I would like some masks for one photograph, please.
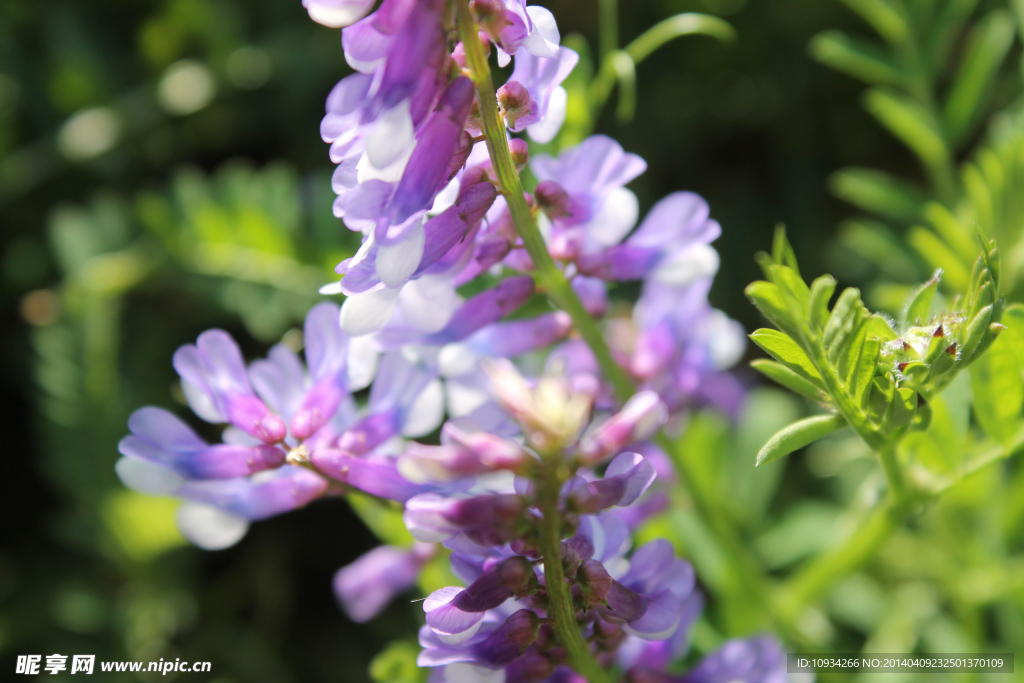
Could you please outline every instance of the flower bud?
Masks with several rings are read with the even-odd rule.
[[[663,425],[668,416],[667,408],[655,391],[645,390],[636,394],[627,401],[620,412],[614,415],[583,440],[580,451],[581,461],[586,464],[593,464],[618,451],[630,442],[647,438]]]
[[[464,42],[459,42],[455,47],[451,55],[454,62],[461,68],[466,68],[467,66]],[[490,57],[491,45],[490,40],[488,35],[484,30],[477,33],[479,40],[483,47],[486,57]]]
[[[525,86],[518,81],[510,80],[500,87],[496,93],[499,110],[507,125],[511,127],[520,119],[531,115],[535,116],[532,111],[536,106]]]
[[[471,10],[476,18],[484,33],[496,42],[500,42],[500,35],[502,30],[511,23],[506,16],[506,10],[501,0],[473,0],[470,5]]]
[[[552,219],[571,215],[569,194],[561,185],[552,180],[545,180],[538,184],[533,193],[538,206]]]
[[[647,598],[627,588],[618,582],[613,580],[605,593],[605,604],[595,606],[603,620],[613,624],[623,624],[637,620],[646,613],[648,602]]]
[[[578,569],[576,576],[585,598],[591,603],[597,603],[604,604],[607,600],[613,581],[602,563],[594,559],[587,559]]]
[[[449,164],[447,180],[449,180],[457,174],[465,165],[474,145],[472,137],[465,129],[461,134],[457,146]]]
[[[467,432],[448,422],[442,430],[442,440],[457,444],[477,457],[477,461],[481,467],[476,471],[501,470],[518,470],[532,460],[531,456],[516,442],[485,432]]]
[[[529,159],[529,151],[528,144],[525,140],[518,138],[512,138],[508,144],[510,153],[514,164],[517,171],[521,171],[526,165]]]
[[[513,614],[485,640],[474,647],[474,653],[479,660],[493,666],[504,666],[511,663],[523,653],[537,638],[540,622],[539,617],[532,610],[522,609]]]
[[[451,606],[466,612],[483,612],[497,607],[511,597],[521,598],[533,592],[538,584],[532,564],[526,557],[517,556],[508,559],[487,570],[468,587],[451,601]]]

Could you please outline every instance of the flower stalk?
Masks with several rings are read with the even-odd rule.
[[[465,49],[467,65],[476,90],[484,136],[497,180],[499,191],[505,198],[516,229],[535,267],[535,280],[554,305],[568,313],[580,335],[592,350],[604,375],[612,385],[619,401],[626,401],[634,392],[633,384],[627,374],[614,359],[602,332],[552,258],[524,196],[524,190],[508,149],[507,136],[497,108],[496,95],[486,55],[477,34],[478,28],[469,9],[468,0],[458,0],[456,4],[459,32]]]
[[[542,515],[541,544],[545,580],[553,621],[552,626],[566,650],[573,668],[591,683],[610,683],[611,679],[591,654],[590,648],[581,635],[576,619],[569,587],[564,576],[561,547],[561,517],[558,507],[560,484],[553,462],[543,480],[548,483],[540,493],[539,502]]]

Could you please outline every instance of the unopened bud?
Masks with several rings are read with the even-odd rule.
[[[587,464],[593,464],[620,450],[628,443],[646,438],[658,430],[668,418],[667,408],[655,391],[645,390],[636,394],[627,401],[620,412],[614,415],[583,440],[580,450],[581,460]]]
[[[473,139],[469,132],[464,130],[461,134],[455,150],[449,164],[447,176],[448,180],[455,176],[464,166],[474,146]]]
[[[508,559],[487,570],[469,586],[452,600],[452,605],[465,612],[483,612],[497,607],[511,597],[521,598],[531,593],[539,585],[532,565],[527,558],[516,556]]]
[[[577,579],[582,589],[584,597],[591,603],[605,604],[612,585],[613,580],[601,562],[594,559],[589,559],[582,563],[576,574]]]
[[[552,180],[545,180],[538,184],[533,193],[538,206],[552,219],[571,215],[569,194],[561,185]]]
[[[485,640],[474,647],[474,653],[479,660],[493,666],[503,666],[511,663],[537,639],[538,632],[540,625],[540,618],[532,610],[522,609],[512,615]]]
[[[613,624],[621,624],[634,621],[645,614],[649,602],[647,598],[627,588],[620,583],[613,580],[606,593],[605,597],[606,605],[597,604],[596,608],[601,617],[606,621]]]
[[[531,456],[516,442],[485,432],[467,432],[448,422],[442,430],[442,440],[458,445],[475,456],[480,468],[475,473],[492,470],[518,470],[531,461]]]
[[[525,140],[518,138],[514,138],[509,141],[509,150],[515,167],[517,171],[521,171],[526,165],[529,159],[529,149],[528,144]]]
[[[510,127],[514,126],[518,120],[531,114],[531,110],[536,106],[525,86],[518,81],[510,80],[498,89],[496,94],[500,113]]]

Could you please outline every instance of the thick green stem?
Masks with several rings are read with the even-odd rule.
[[[624,402],[633,392],[633,386],[627,374],[615,361],[598,325],[590,315],[550,255],[525,198],[523,189],[508,148],[506,132],[498,111],[489,65],[482,45],[477,36],[477,27],[469,10],[467,0],[458,0],[457,5],[459,31],[465,50],[467,63],[475,86],[484,135],[500,192],[505,197],[512,219],[535,268],[535,280],[555,305],[565,311],[572,319],[576,329],[590,347],[604,375],[612,385],[618,398]]]
[[[545,478],[547,485],[540,493],[539,506],[543,517],[541,543],[545,580],[550,606],[550,615],[554,620],[553,627],[568,655],[573,669],[591,683],[610,683],[610,676],[595,660],[587,643],[583,638],[578,625],[570,591],[564,575],[561,551],[561,517],[558,507],[558,496],[561,482],[553,470]]]

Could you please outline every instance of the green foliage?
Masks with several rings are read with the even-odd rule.
[[[378,683],[425,683],[429,669],[421,668],[415,662],[420,649],[416,644],[405,641],[394,641],[373,659],[370,665],[369,672],[372,679]]]
[[[1004,302],[999,293],[999,255],[993,241],[977,260],[969,289],[954,310],[930,314],[941,275],[940,271],[909,296],[898,329],[887,319],[866,309],[856,288],[845,288],[830,311],[828,305],[837,284],[831,276],[818,277],[809,288],[799,276],[796,259],[781,227],[776,232],[772,255],[761,254],[757,257],[768,279],[750,284],[746,293],[759,310],[782,331],[761,328],[749,337],[775,359],[776,363],[758,363],[753,366],[773,379],[818,402],[830,413],[796,422],[776,433],[758,453],[756,464],[770,462],[803,447],[848,424],[875,450],[893,446],[909,430],[926,429],[930,421],[927,404],[965,368],[982,355],[1001,333]]]

